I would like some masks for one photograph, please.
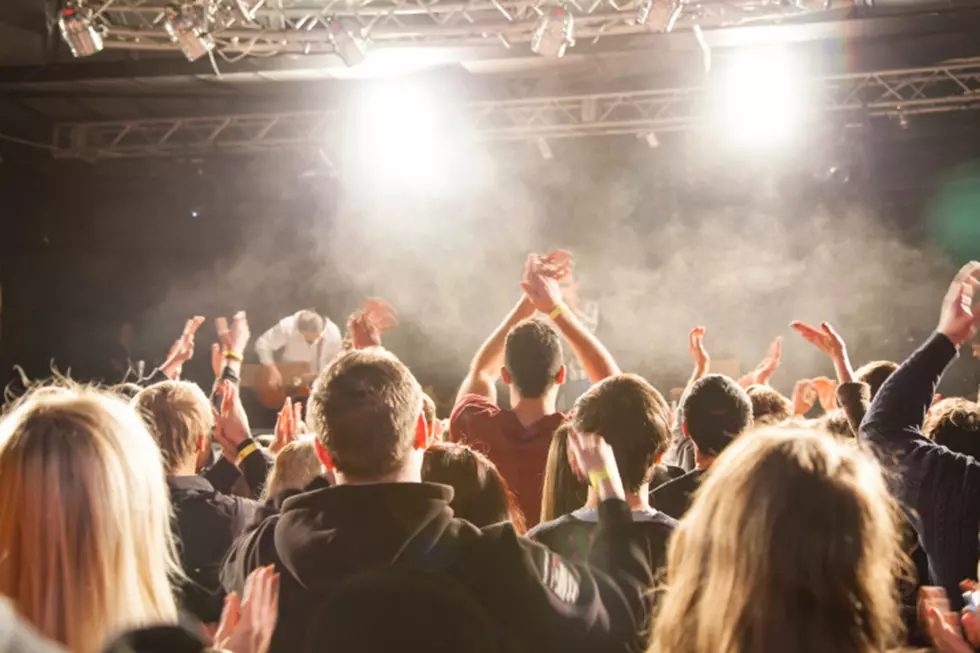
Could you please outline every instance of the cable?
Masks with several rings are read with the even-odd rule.
[[[26,146],[49,150],[52,151],[65,151],[61,148],[51,144],[42,143],[8,135],[0,133],[0,140],[7,141]]]

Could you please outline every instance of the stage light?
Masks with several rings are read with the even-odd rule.
[[[680,0],[641,0],[637,10],[636,23],[640,25],[645,25],[649,24],[658,31],[665,32],[671,31],[681,14],[683,7]]]
[[[359,27],[355,27],[340,19],[332,18],[327,21],[328,31],[336,54],[349,68],[364,62],[366,57]]]
[[[790,54],[780,49],[740,51],[730,63],[730,67],[717,69],[719,73],[726,73],[724,91],[719,108],[724,114],[728,129],[736,140],[746,145],[765,146],[781,142],[791,136],[794,129],[799,126],[806,106],[802,71],[798,70]]]
[[[543,138],[538,138],[536,143],[539,153],[544,160],[552,160],[554,156],[553,152],[547,140]]]
[[[567,47],[574,44],[573,34],[574,20],[571,14],[562,6],[552,6],[544,9],[538,25],[534,31],[531,43],[531,50],[537,54],[549,57],[562,57]]]
[[[215,45],[214,40],[197,18],[193,14],[193,8],[183,9],[175,5],[167,5],[163,24],[172,42],[176,43],[187,59],[192,62],[197,60],[211,52]]]
[[[444,103],[434,98],[430,89],[404,81],[391,80],[366,89],[360,100],[350,143],[356,156],[358,167],[372,180],[423,190],[431,190],[451,176],[450,117],[443,112]]]
[[[103,48],[103,38],[92,25],[90,20],[82,16],[75,9],[67,8],[60,13],[59,20],[59,27],[62,37],[68,46],[73,56],[77,58],[89,56],[100,52]]]
[[[644,139],[649,148],[653,149],[659,147],[659,140],[654,132],[650,131],[642,135]]]

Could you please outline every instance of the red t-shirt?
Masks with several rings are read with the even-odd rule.
[[[543,479],[547,456],[553,434],[565,418],[563,413],[548,415],[528,427],[523,426],[513,411],[500,408],[482,396],[470,394],[464,396],[455,407],[450,420],[450,441],[469,445],[485,454],[495,465],[514,493],[525,516],[529,528],[539,523],[543,486]]]

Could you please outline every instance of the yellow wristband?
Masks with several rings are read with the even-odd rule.
[[[603,469],[589,472],[588,477],[589,477],[590,485],[597,490],[599,483],[610,478],[609,471],[604,468]]]
[[[231,350],[226,350],[223,355],[227,359],[232,359],[243,363],[244,358],[242,353],[237,351]]]
[[[555,319],[564,312],[565,308],[563,304],[559,304],[549,313],[549,317],[554,320]]]
[[[237,464],[241,464],[247,456],[257,450],[257,445],[253,442],[248,445],[238,453]]]

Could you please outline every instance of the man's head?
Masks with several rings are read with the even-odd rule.
[[[747,388],[746,392],[751,401],[753,420],[758,425],[775,425],[786,421],[792,416],[793,408],[791,401],[768,385],[752,385]]]
[[[315,342],[321,335],[325,327],[325,323],[323,318],[319,314],[312,310],[303,310],[296,313],[297,323],[297,329],[309,343]]]
[[[613,449],[626,492],[637,492],[642,484],[649,482],[651,470],[668,446],[670,434],[670,408],[660,393],[642,378],[631,374],[620,374],[604,380],[594,386],[578,400],[574,418],[575,428],[580,432],[594,433],[603,437]]]
[[[166,474],[173,475],[201,470],[210,455],[210,434],[214,424],[210,402],[196,384],[179,381],[164,381],[144,389],[133,398],[131,404],[140,415],[149,432],[161,449]]]
[[[345,351],[318,377],[309,400],[307,413],[318,442],[322,462],[330,469],[335,469],[349,479],[364,482],[391,476],[415,464],[420,472],[426,440],[426,432],[422,410],[422,390],[412,374],[394,355],[380,348]]]
[[[681,408],[681,417],[685,432],[693,441],[701,454],[708,457],[716,457],[727,447],[729,443],[742,433],[752,424],[753,406],[748,394],[734,381],[728,377],[720,375],[707,375],[695,382],[688,391]]]
[[[937,443],[959,453],[972,456],[980,460],[980,404],[961,398],[948,398],[937,403],[930,409],[923,427],[924,434]]]
[[[870,387],[871,397],[874,398],[881,387],[891,374],[898,369],[898,365],[890,361],[876,361],[865,364],[855,372],[855,377],[859,382],[867,383]]]
[[[504,368],[502,374],[505,383],[512,386],[521,397],[531,399],[541,397],[564,381],[564,370],[560,336],[551,325],[542,320],[533,318],[521,322],[511,330],[506,339]]]

